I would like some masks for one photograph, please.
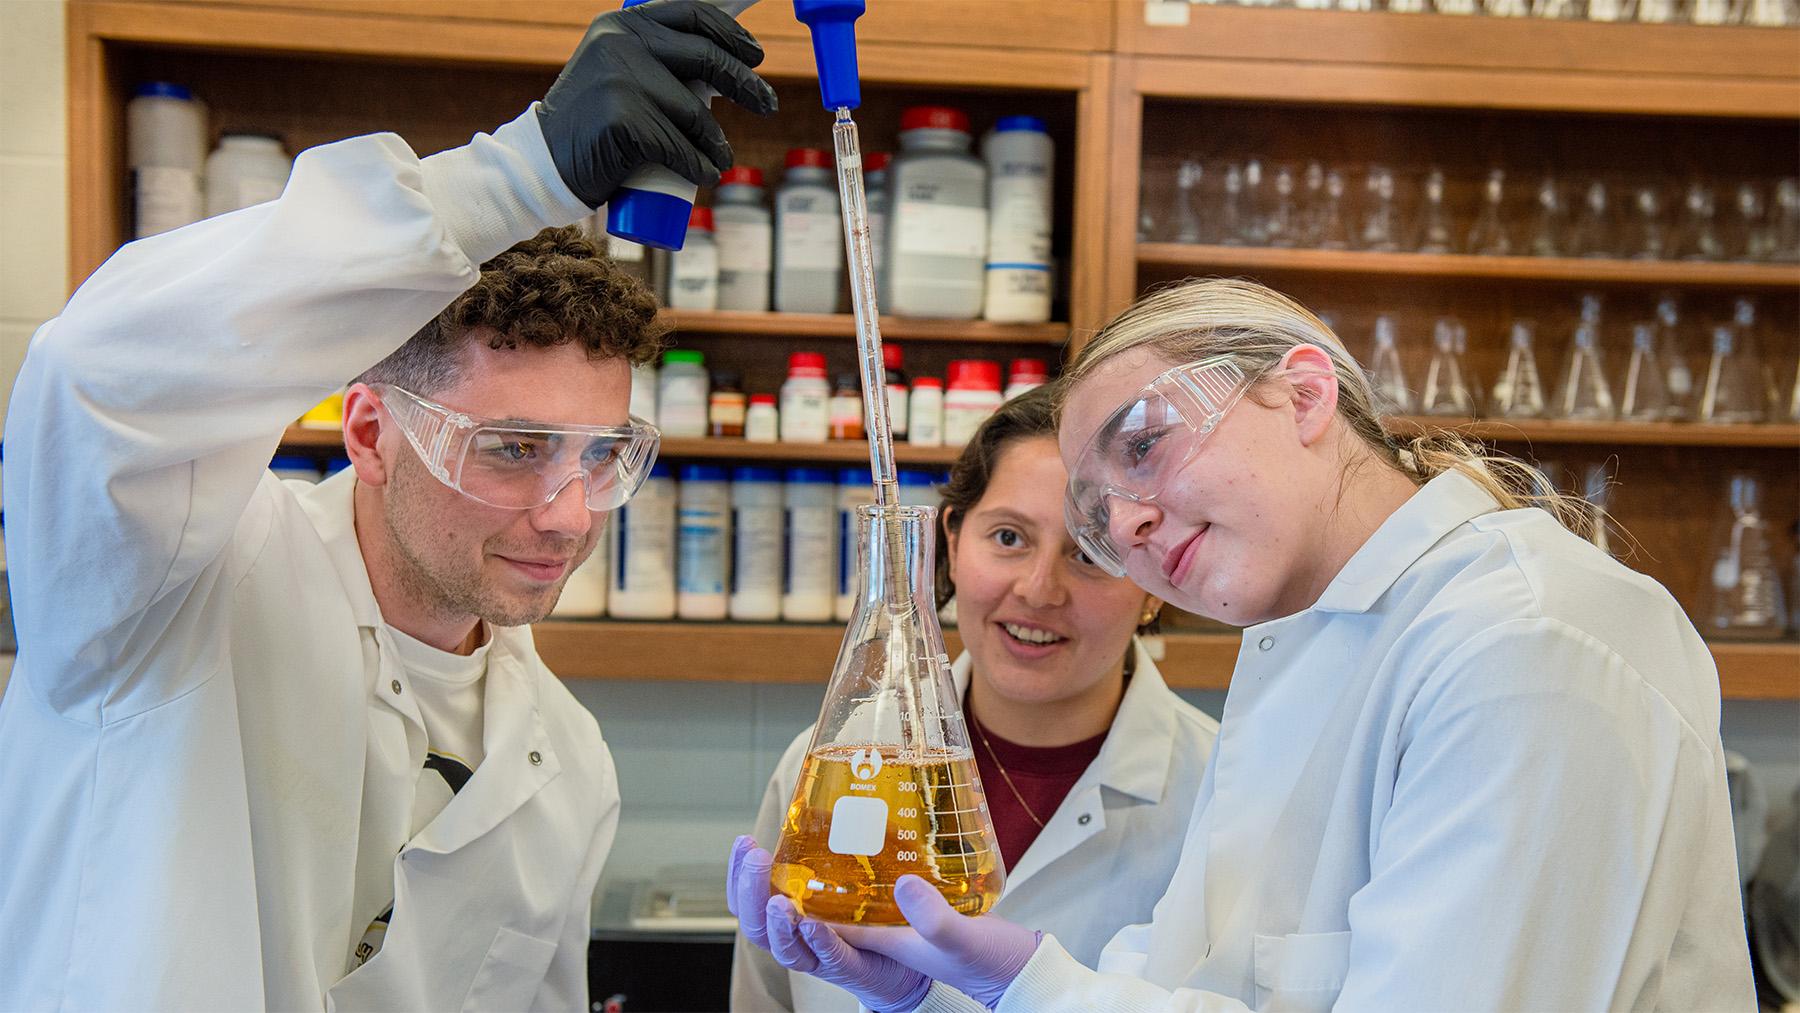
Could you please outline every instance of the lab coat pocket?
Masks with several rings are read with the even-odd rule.
[[[1327,933],[1301,933],[1282,936],[1256,935],[1254,941],[1254,976],[1257,989],[1257,1009],[1273,1011],[1321,1011],[1330,1009],[1342,987],[1347,970],[1351,933],[1344,931]]]
[[[467,1013],[478,1011],[518,1011],[528,1009],[544,981],[545,975],[556,950],[555,943],[502,927],[497,932],[467,993],[462,1008]]]

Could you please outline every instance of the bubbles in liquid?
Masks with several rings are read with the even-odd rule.
[[[868,924],[904,924],[904,919],[893,900],[893,886],[902,875],[917,874],[937,888],[954,910],[973,916],[988,911],[999,897],[1004,878],[984,799],[975,785],[973,754],[964,749],[903,756],[897,747],[833,745],[808,755],[786,816],[771,875],[772,888],[792,899],[803,914],[829,921]]]

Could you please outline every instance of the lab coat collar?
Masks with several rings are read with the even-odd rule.
[[[1389,517],[1350,559],[1313,606],[1314,612],[1361,613],[1368,611],[1408,568],[1452,530],[1476,517],[1500,508],[1495,499],[1468,477],[1453,469],[1431,479]]]
[[[324,544],[327,555],[335,567],[358,626],[368,628],[380,627],[382,619],[356,536],[354,510],[355,471],[347,467],[300,495],[299,502]]]

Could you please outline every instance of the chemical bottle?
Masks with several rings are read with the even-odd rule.
[[[233,132],[223,134],[216,149],[208,156],[205,167],[205,215],[209,217],[271,201],[281,196],[292,170],[292,158],[286,154],[279,135],[265,133]]]
[[[989,172],[989,223],[984,316],[987,320],[1010,322],[1042,322],[1050,320],[1052,296],[1051,269],[1053,144],[1043,121],[1033,116],[1003,116],[986,140],[983,151]]]
[[[796,467],[788,469],[783,487],[785,560],[781,619],[788,621],[828,621],[833,614],[836,561],[836,475],[827,468]]]
[[[679,469],[677,572],[677,615],[683,619],[713,620],[727,617],[731,543],[730,529],[731,501],[727,470],[720,465],[688,464]],[[690,231],[689,246],[695,238]]]
[[[900,346],[884,342],[883,349],[885,383],[888,392],[890,431],[895,440],[906,440],[909,429],[909,395],[908,378],[903,365],[903,353]]]
[[[863,404],[860,392],[858,373],[839,373],[828,403],[828,424],[829,438],[835,440],[860,440],[864,438],[863,414]]]
[[[779,411],[776,404],[776,396],[769,394],[755,394],[750,396],[745,418],[745,437],[748,442],[769,443],[777,442],[779,438]]]
[[[708,419],[708,435],[714,437],[744,437],[747,411],[747,397],[741,388],[739,374],[729,371],[719,371],[712,374],[712,389],[709,396]]]
[[[830,386],[826,379],[826,359],[821,353],[797,352],[790,355],[788,377],[781,388],[780,411],[780,437],[783,442],[820,443],[828,440]]]
[[[692,209],[686,241],[680,250],[671,253],[669,307],[678,310],[714,311],[718,309],[719,289],[719,251],[713,237],[713,211],[709,207],[697,206]]]
[[[655,425],[658,417],[657,405],[659,380],[657,368],[653,362],[646,362],[631,367],[631,387],[629,405],[630,415]]]
[[[927,376],[915,378],[910,392],[908,441],[918,446],[941,446],[944,442],[944,391],[942,379]]]
[[[949,365],[949,383],[944,397],[943,418],[943,442],[950,446],[963,446],[971,439],[978,428],[1003,402],[999,363],[987,360],[954,360]]]
[[[762,171],[752,167],[736,167],[723,173],[713,197],[713,215],[719,262],[718,310],[764,312],[770,308],[770,284],[773,232],[771,214],[765,203]]]
[[[776,197],[773,305],[777,311],[800,313],[838,313],[845,255],[838,200],[829,154],[821,149],[797,148],[788,151],[783,183]]]
[[[609,567],[610,538],[603,530],[588,557],[568,577],[550,614],[554,618],[599,618],[605,615],[608,586],[610,578]],[[606,521],[596,517],[595,524],[602,524]],[[609,520],[612,515],[601,515]]]
[[[709,381],[701,352],[677,349],[665,352],[658,382],[658,407],[657,424],[664,437],[701,437],[706,436]]]
[[[652,281],[648,247],[607,233],[605,225],[609,208],[603,204],[587,221],[590,235],[606,254],[627,273],[649,287]]]
[[[771,621],[780,618],[782,593],[784,515],[782,474],[777,468],[760,466],[739,466],[733,470],[731,491],[733,550],[731,569],[731,589],[728,612],[731,619],[742,621]]]
[[[839,470],[836,497],[836,541],[839,546],[847,548],[856,544],[856,509],[874,503],[874,482],[871,469],[864,467],[847,467]],[[854,567],[855,557],[851,551],[839,551],[835,579],[835,598],[833,618],[840,622],[850,620],[853,611]]]
[[[607,606],[609,616],[627,619],[670,619],[676,614],[675,562],[676,550],[676,485],[670,465],[658,460],[637,493],[609,516],[611,578]]]
[[[155,80],[138,85],[127,107],[127,162],[131,175],[133,237],[141,239],[185,226],[203,218],[202,168],[206,158],[206,111],[185,86]]]
[[[875,152],[864,155],[865,205],[869,228],[870,248],[875,266],[877,301],[885,309],[889,296],[887,281],[887,248],[888,224],[891,205],[891,191],[889,187],[889,168],[892,158],[891,153]]]
[[[1003,393],[1003,400],[1010,400],[1028,391],[1049,383],[1048,367],[1045,360],[1025,358],[1011,360],[1007,385]]]
[[[986,166],[969,152],[971,140],[967,116],[959,110],[942,107],[914,107],[902,113],[900,139],[902,151],[890,168],[889,297],[885,308],[898,315],[972,320],[980,314],[984,295],[985,257],[988,231]]]

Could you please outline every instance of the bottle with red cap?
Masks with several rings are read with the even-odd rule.
[[[926,105],[907,109],[901,116],[900,153],[890,167],[889,187],[892,197],[888,246],[888,309],[899,315],[974,320],[983,308],[988,231],[987,166],[970,152],[971,137],[968,117],[961,110]]]
[[[1007,385],[1003,395],[1005,400],[1009,400],[1035,388],[1043,386],[1049,382],[1049,374],[1047,362],[1041,359],[1023,358],[1012,360],[1009,367]]]
[[[913,382],[909,399],[909,424],[908,441],[916,446],[943,446],[943,414],[944,396],[943,381],[936,377],[920,376]]]
[[[672,309],[710,311],[718,309],[719,283],[719,251],[714,239],[713,209],[696,205],[691,211],[686,241],[682,248],[670,254],[669,304]]]
[[[719,257],[718,304],[719,310],[761,312],[769,310],[773,231],[770,211],[765,202],[762,171],[753,167],[735,167],[723,173],[713,196],[714,237]]]
[[[788,376],[781,389],[779,415],[780,437],[783,442],[824,443],[829,437],[829,404],[831,388],[827,380],[825,355],[814,352],[797,352],[790,355]]]
[[[944,444],[951,446],[962,446],[968,443],[983,422],[1003,404],[1000,364],[990,360],[954,360],[949,365],[949,381],[944,400]]]
[[[838,313],[844,263],[844,242],[840,222],[839,202],[829,152],[813,148],[795,148],[787,152],[783,182],[776,198],[773,303],[777,311],[803,313]]]

